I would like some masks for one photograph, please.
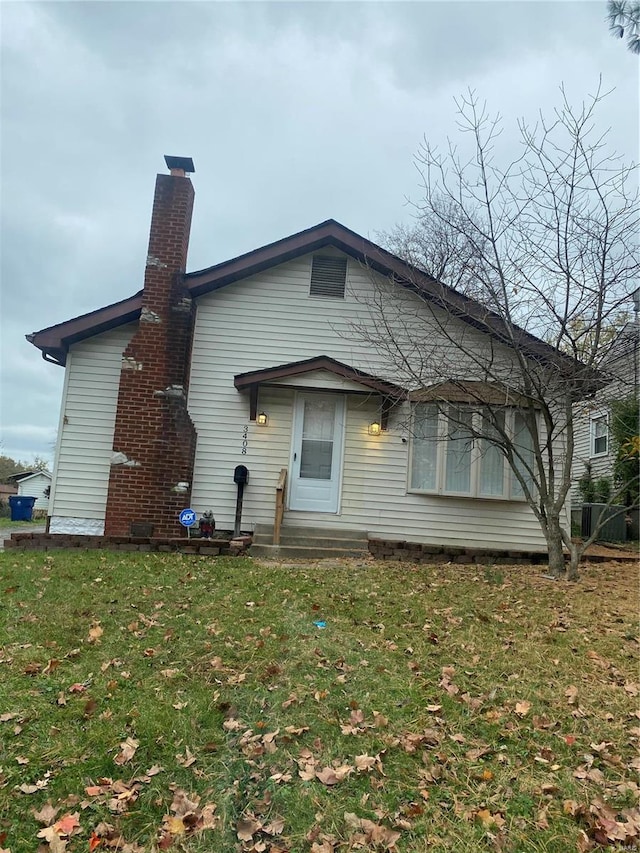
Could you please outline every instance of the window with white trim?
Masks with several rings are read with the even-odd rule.
[[[414,492],[503,500],[524,500],[524,490],[501,449],[490,439],[499,437],[501,433],[507,435],[516,452],[515,465],[531,489],[533,482],[529,469],[533,469],[534,456],[532,435],[527,425],[527,415],[521,410],[510,408],[492,412],[490,417],[486,408],[453,403],[445,407],[430,403],[418,403],[413,405],[413,413],[409,481],[409,491]]]
[[[606,455],[608,451],[609,426],[607,413],[599,415],[595,415],[591,417],[591,444],[590,453],[591,457],[602,456]]]
[[[312,256],[312,262],[310,288],[310,295],[318,297],[344,299],[345,293],[347,265],[347,258],[343,256],[338,256],[317,254]]]

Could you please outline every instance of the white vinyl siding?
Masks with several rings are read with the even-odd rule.
[[[368,270],[349,259],[347,263],[347,286],[344,300],[321,301],[309,298],[310,254],[198,298],[188,405],[198,436],[191,506],[199,513],[211,508],[219,528],[233,528],[236,492],[232,473],[237,464],[246,464],[251,474],[244,496],[242,527],[249,530],[257,523],[273,524],[276,484],[281,467],[290,468],[294,388],[260,386],[258,410],[269,413],[269,425],[261,428],[249,420],[249,395],[235,390],[234,375],[326,355],[381,378],[398,379],[388,362],[354,335],[352,323],[366,320],[373,289]],[[545,545],[538,523],[524,501],[507,502],[408,493],[409,461],[408,406],[397,406],[391,412],[388,431],[376,437],[368,436],[368,424],[380,418],[380,399],[377,394],[347,394],[342,491],[338,516],[286,510],[286,525],[357,528],[379,537],[456,545],[474,544],[478,547],[544,550]],[[470,346],[482,346],[483,337],[462,324],[461,332]],[[304,388],[304,376],[288,383]],[[318,386],[337,391],[335,382]],[[443,339],[441,349],[444,358],[448,346]]]
[[[34,510],[47,510],[49,503],[49,498],[44,494],[46,489],[51,485],[51,477],[43,473],[37,473],[22,479],[17,483],[19,495],[35,497],[36,501],[34,505]]]
[[[328,371],[320,369],[289,377],[282,378],[266,384],[289,386],[299,388],[315,388],[319,390],[323,390],[332,389],[338,391],[350,391],[362,393],[367,391],[362,384]]]
[[[130,324],[93,337],[72,346],[68,355],[57,452],[49,514],[57,519],[91,520],[104,523],[110,469],[122,354],[133,334],[134,326]]]
[[[610,405],[612,401],[624,399],[639,393],[638,379],[640,375],[640,364],[639,329],[637,323],[628,323],[611,345],[611,351],[602,366],[613,379],[612,383],[596,394],[594,400],[576,404],[574,430],[574,451],[572,471],[572,480],[573,486],[571,495],[573,504],[578,506],[583,502],[578,487],[579,480],[590,467],[592,480],[613,476],[614,455],[611,451],[610,437],[607,442],[607,453],[594,453],[593,419],[606,414],[610,414]]]
[[[592,480],[612,476],[613,456],[609,453],[594,456],[592,452],[593,444],[592,414],[602,415],[602,407],[598,406],[594,411],[585,411],[576,416],[574,424],[574,452],[572,468],[572,484],[571,501],[574,506],[580,506],[583,502],[578,485],[579,480],[590,470]]]

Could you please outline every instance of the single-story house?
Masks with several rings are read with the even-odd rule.
[[[48,510],[49,504],[49,496],[52,479],[51,473],[45,470],[39,470],[37,471],[28,471],[15,474],[8,478],[16,484],[17,488],[17,494],[21,496],[26,496],[35,497],[34,511],[39,510],[44,511]]]
[[[240,464],[248,469],[242,516],[243,530],[273,524],[278,485],[285,470],[284,522],[289,528],[362,531],[373,537],[422,543],[545,551],[546,545],[539,525],[502,455],[482,452],[454,431],[446,442],[434,439],[447,431],[447,416],[430,404],[429,388],[412,388],[382,351],[368,344],[362,330],[373,329],[377,287],[391,287],[418,315],[429,307],[448,322],[447,335],[457,334],[471,353],[491,347],[492,358],[509,368],[514,351],[499,317],[332,219],[204,270],[185,273],[194,193],[189,174],[195,170],[189,158],[166,158],[171,173],[157,175],[144,287],[134,296],[27,336],[47,360],[64,368],[65,378],[49,512],[49,532],[122,535],[146,529],[156,536],[180,536],[179,511],[190,506],[198,515],[212,509],[219,529],[233,529],[237,494],[234,473]],[[551,346],[518,329],[520,349],[541,363],[566,358]],[[451,406],[473,418],[481,416],[458,387],[451,392]],[[519,431],[521,416],[515,399],[505,410],[505,429]],[[459,364],[458,374],[477,384],[472,361]],[[429,341],[447,359],[447,337]]]

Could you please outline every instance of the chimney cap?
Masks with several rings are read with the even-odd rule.
[[[195,167],[192,158],[188,157],[180,157],[165,155],[164,157],[166,165],[172,172],[175,170],[185,173],[195,173]]]

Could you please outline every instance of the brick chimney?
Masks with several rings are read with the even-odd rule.
[[[191,158],[164,157],[171,174],[157,174],[140,320],[130,343],[123,354],[108,492],[105,535],[130,535],[179,536],[183,529],[177,520],[180,510],[189,506],[195,453],[196,432],[186,406],[194,309],[191,298],[183,284],[195,191],[187,174],[195,171]]]

